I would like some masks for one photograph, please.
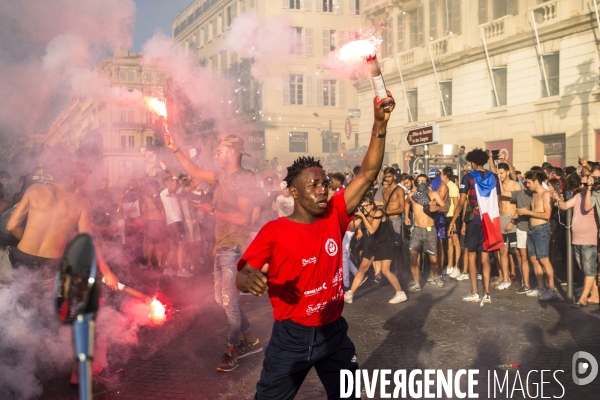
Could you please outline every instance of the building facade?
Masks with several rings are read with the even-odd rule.
[[[336,153],[340,144],[345,142],[347,148],[354,148],[358,131],[357,119],[347,122],[349,109],[357,109],[357,88],[350,82],[336,78],[323,64],[323,57],[347,40],[349,31],[358,29],[361,23],[361,0],[196,0],[172,22],[174,39],[181,44],[181,50],[193,54],[202,65],[219,70],[225,75],[240,83],[237,100],[244,115],[256,125],[249,139],[251,150],[268,159],[276,157],[285,165],[301,155],[312,155],[325,159],[330,155]],[[222,42],[235,18],[250,9],[255,9],[261,20],[265,21],[276,15],[285,14],[291,18],[294,36],[299,39],[290,48],[291,60],[280,74],[260,81],[255,80],[250,74],[251,62],[225,50]]]
[[[598,29],[598,15],[593,0],[508,0],[504,1],[488,0],[394,0],[366,1],[363,13],[367,25],[386,20],[380,57],[387,86],[396,98],[396,110],[388,126],[388,140],[400,144],[396,153],[396,161],[403,162],[405,153],[411,148],[403,141],[407,130],[432,123],[440,125],[440,143],[503,150],[517,169],[525,170],[546,160],[556,166],[577,165],[577,156],[600,159],[600,103]],[[370,112],[373,93],[370,85],[365,82],[358,86],[359,107],[364,115]],[[362,118],[359,129],[360,144],[366,144],[369,138],[370,120]]]
[[[61,112],[52,124],[44,140],[47,147],[55,147],[62,143],[72,152],[92,163],[99,162],[104,175],[110,179],[111,185],[123,186],[128,179],[146,174],[154,175],[156,162],[156,133],[161,134],[159,117],[146,109],[140,104],[132,104],[128,106],[116,102],[100,101],[73,96],[70,100],[68,107]],[[95,70],[111,78],[112,85],[126,87],[129,91],[138,90],[148,97],[160,97],[166,84],[166,74],[151,66],[141,67],[142,54],[117,49],[112,56],[103,60]]]

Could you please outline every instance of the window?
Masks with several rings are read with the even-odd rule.
[[[418,121],[418,92],[415,88],[415,90],[406,90],[407,100],[408,111],[409,110],[407,119],[409,122],[413,122]]]
[[[209,42],[210,40],[208,36],[208,29],[207,25],[206,25],[202,27],[203,37],[203,44],[205,44]]]
[[[301,9],[301,1],[299,0],[284,0],[284,2],[288,3],[290,9]]]
[[[323,89],[322,93],[323,99],[323,106],[336,106],[336,80],[328,80],[323,80]]]
[[[440,83],[440,89],[442,98],[443,106],[441,106],[441,116],[448,116],[452,115],[452,81],[444,81]],[[445,108],[445,113],[444,111]]]
[[[445,28],[445,34],[451,33],[455,35],[461,33],[461,0],[449,0],[447,3],[448,8],[447,11],[447,19],[444,24]],[[449,26],[446,25],[449,23]]]
[[[317,0],[318,2],[322,2],[323,13],[324,12],[333,12],[334,8],[334,0]]]
[[[289,82],[290,92],[290,104],[295,105],[303,105],[303,75],[291,74]]]
[[[393,24],[391,18],[385,22],[387,27],[382,33],[382,37],[383,41],[381,49],[383,58],[390,57],[394,56],[393,45]]]
[[[150,146],[154,145],[154,138],[151,136],[147,136],[145,141],[146,141],[146,146]]]
[[[151,83],[153,78],[153,76],[151,72],[145,72],[143,76],[144,78],[144,82],[147,83]]]
[[[349,0],[349,14],[352,15],[360,15],[360,5],[361,1],[359,0]]]
[[[498,99],[496,101],[496,97],[492,91],[493,107],[503,106],[507,104],[507,68],[493,68],[492,73]]]
[[[134,136],[129,136],[128,139],[128,147],[130,148],[134,148],[135,146],[135,140]]]
[[[503,17],[507,15],[518,15],[518,0],[506,0],[502,1],[482,0],[478,0],[478,16],[479,24],[483,24],[488,22],[491,20],[495,20]]]
[[[127,114],[128,119],[127,121],[128,125],[133,125],[134,121],[134,111],[128,111],[128,116]]]
[[[127,77],[128,81],[133,82],[135,79],[135,72],[133,71],[128,71],[128,73]]]
[[[246,10],[246,0],[239,0],[240,4],[241,13],[244,13]]]
[[[410,46],[411,49],[417,47],[423,47],[424,42],[423,37],[423,8],[421,3],[417,9],[408,13],[409,19]]]
[[[232,6],[230,6],[226,8],[225,17],[225,26],[227,27],[231,24],[232,20]]]
[[[543,72],[545,75],[548,82],[548,87],[550,92],[549,96],[554,96],[559,95],[559,54],[554,54],[550,55],[542,56],[544,69]],[[544,80],[544,76],[542,76],[542,97],[549,97],[546,89],[546,84]]]
[[[151,112],[146,112],[146,124],[150,125],[151,124],[153,123],[153,113]]]
[[[299,27],[293,27],[292,30],[292,39],[291,37],[292,42],[290,48],[290,54],[301,55],[303,54],[302,37],[303,29]]]
[[[216,18],[214,19],[213,19],[211,23],[212,29],[212,36],[213,38],[217,36],[217,22]]]
[[[127,81],[127,72],[122,70],[119,73],[119,80],[122,81]]]
[[[405,19],[406,13],[402,13],[397,15],[397,51],[398,53],[406,51],[405,50]]]
[[[126,148],[126,143],[127,139],[126,136],[121,136],[121,148]]]
[[[335,41],[336,34],[336,30],[324,29],[323,32],[323,56],[327,56],[330,52],[335,50],[336,48],[336,39]]]
[[[126,124],[126,120],[127,116],[125,111],[120,111],[119,115],[120,117],[120,121],[119,119],[120,125],[124,126]]]
[[[434,40],[438,39],[438,32],[437,9],[437,0],[429,0],[429,32],[430,40]]]
[[[308,132],[297,132],[289,132],[289,152],[293,152],[308,153]]]
[[[322,141],[322,153],[337,153],[338,149],[339,133],[335,132],[331,132],[327,130],[323,130],[325,131],[321,131]]]

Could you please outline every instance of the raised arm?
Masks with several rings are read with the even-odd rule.
[[[358,211],[356,214],[362,221],[364,224],[368,232],[372,235],[377,231],[380,225],[381,221],[383,217],[383,213],[381,210],[377,210],[374,214],[373,222],[371,224],[368,219],[362,212]]]
[[[387,123],[395,106],[394,99],[388,90],[388,98],[381,100],[376,96],[373,101],[374,105],[374,122],[369,146],[362,163],[359,174],[352,181],[345,190],[344,195],[348,213],[356,209],[360,202],[379,172],[383,159],[385,147],[385,136],[387,127]],[[390,107],[386,109],[383,106],[390,103]]]
[[[29,211],[29,196],[30,190],[27,190],[13,212],[7,223],[7,230],[15,237],[20,240],[24,233],[24,228],[22,224],[26,217]]]
[[[170,133],[164,133],[164,142],[166,147],[172,150],[180,164],[188,175],[194,179],[212,184],[216,183],[214,176],[214,171],[206,170],[200,168],[193,163],[184,153],[176,143]]]

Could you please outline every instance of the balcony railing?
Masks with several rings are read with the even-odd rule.
[[[416,49],[411,49],[411,50],[397,54],[396,56],[400,66],[407,66],[411,65],[415,63],[415,55]]]
[[[559,16],[558,7],[559,9],[559,0],[554,0],[552,1],[545,2],[533,8],[532,8],[536,21],[536,23],[541,24],[548,22],[556,22]]]
[[[450,35],[430,42],[429,41],[428,45],[433,56],[439,56],[444,55],[451,52],[451,43],[453,36]]]

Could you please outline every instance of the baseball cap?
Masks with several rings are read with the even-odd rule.
[[[221,137],[220,145],[221,145],[232,148],[243,155],[250,156],[250,154],[246,153],[244,150],[245,143],[243,139],[240,137],[236,135],[230,134],[232,135],[227,135],[222,138]]]
[[[434,178],[438,175],[438,171],[434,168],[430,168],[428,172],[428,177],[430,178]]]

